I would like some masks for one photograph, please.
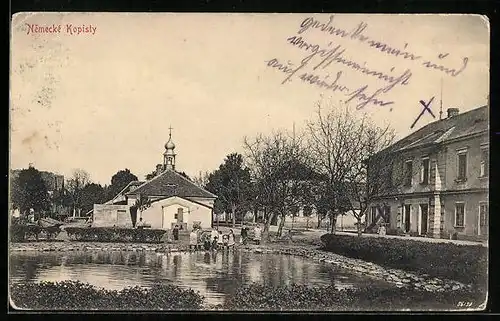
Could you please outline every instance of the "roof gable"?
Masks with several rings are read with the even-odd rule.
[[[178,196],[167,196],[169,197],[160,198],[156,200],[155,200],[151,203],[156,203],[160,202],[163,204],[167,204],[171,205],[176,204],[191,203],[204,207],[211,209],[212,209],[212,207],[206,204],[201,203],[190,199]]]
[[[144,183],[130,192],[126,193],[126,195],[136,195],[140,194],[146,196],[163,196],[167,197],[174,196],[178,196],[184,198],[189,197],[212,198],[217,198],[217,196],[198,186],[173,170],[167,169],[167,170],[150,180]]]
[[[132,190],[137,187],[145,183],[142,181],[131,181],[116,195],[110,200],[104,203],[105,204],[112,204],[116,201],[121,201],[125,199],[123,198],[122,200],[120,197],[125,195]]]

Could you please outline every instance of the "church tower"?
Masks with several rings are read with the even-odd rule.
[[[175,151],[175,145],[172,140],[172,127],[170,127],[169,130],[169,139],[165,145],[164,160],[163,165],[164,169],[168,169],[175,170],[175,159],[176,155],[174,149]]]

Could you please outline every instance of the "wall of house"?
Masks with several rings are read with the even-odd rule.
[[[205,228],[210,228],[212,225],[212,209],[204,206],[200,206],[196,204],[195,205],[197,206],[193,206],[189,215],[190,220],[188,223],[188,228],[191,229],[192,227],[193,222],[197,221],[200,222],[202,228],[207,229]]]
[[[481,151],[481,145],[489,142],[489,138],[486,134],[478,137],[473,137],[466,140],[459,141],[446,145],[446,171],[444,184],[448,190],[461,190],[475,188],[488,188],[488,177],[484,178],[480,177]],[[457,182],[458,172],[458,150],[462,149],[467,148],[467,180],[463,182]]]
[[[394,162],[394,166],[392,174],[392,178],[393,184],[396,188],[394,193],[422,193],[434,191],[435,187],[435,174],[436,170],[435,165],[439,155],[436,149],[427,147],[428,148],[417,148],[403,152],[396,156],[396,161]],[[429,175],[427,184],[422,184],[421,179],[422,161],[424,157],[429,157]],[[406,162],[412,160],[412,184],[408,186],[404,184],[404,167]]]
[[[136,204],[137,198],[134,196],[127,196],[126,198],[127,204],[128,206],[132,206]]]
[[[479,208],[480,202],[488,202],[488,193],[464,193],[460,194],[450,194],[441,196],[444,209],[443,218],[444,224],[442,237],[449,238],[450,234],[457,233],[458,239],[480,239],[485,237],[485,234],[478,238]],[[455,204],[458,202],[465,202],[465,210],[464,227],[455,227]]]
[[[114,205],[94,204],[93,219],[92,227],[97,227],[132,227],[132,222],[130,213],[128,205]]]
[[[400,228],[405,230],[406,217],[405,216],[405,205],[409,205],[410,213],[410,228],[409,232],[416,233],[423,233],[421,226],[419,232],[419,227],[421,223],[420,212],[421,212],[420,205],[423,204],[428,204],[427,232],[426,235],[431,236],[434,218],[434,213],[433,204],[431,201],[431,197],[423,197],[419,196],[415,197],[408,195],[404,197],[392,197],[379,200],[371,203],[368,209],[371,213],[371,207],[377,207],[377,214],[379,210],[378,207],[382,208],[385,206],[389,206],[390,210],[389,227],[392,229]],[[371,223],[372,219],[370,216],[367,220],[367,224]]]
[[[179,208],[183,208],[183,222],[187,223],[188,229],[191,229],[194,221],[200,221],[202,228],[210,228],[212,220],[212,209],[177,197],[173,197],[162,200],[152,203],[150,207],[140,213],[143,219],[143,222],[151,224],[151,228],[163,229],[162,228],[170,229],[173,223],[177,223],[177,219],[175,219],[175,214],[177,214]]]

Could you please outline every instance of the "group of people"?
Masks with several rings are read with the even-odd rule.
[[[203,232],[199,227],[194,227],[190,234],[189,241],[189,245],[191,250],[195,250],[203,248],[204,250],[208,250],[227,249],[234,247],[236,241],[234,233],[232,229],[229,230],[230,233],[224,234],[219,230],[215,228],[210,231]]]
[[[200,227],[195,227],[191,232],[189,238],[189,246],[191,250],[203,249],[206,250],[229,249],[234,247],[236,243],[236,236],[231,228],[228,233],[224,234],[218,228],[214,228],[210,231],[203,232]],[[255,226],[253,233],[253,239],[255,244],[259,245],[261,241],[262,231],[260,226]],[[244,225],[241,230],[240,243],[246,245],[249,238],[249,229]]]
[[[254,244],[259,245],[260,245],[261,240],[262,236],[262,230],[259,225],[256,225],[253,230],[253,238]],[[249,229],[244,225],[241,230],[241,240],[240,242],[245,245],[248,243],[249,235]]]

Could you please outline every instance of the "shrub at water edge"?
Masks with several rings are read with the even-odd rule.
[[[67,227],[65,230],[71,240],[82,241],[107,242],[130,242],[153,243],[159,243],[166,232],[165,230],[155,229],[139,229],[127,228],[105,227]]]
[[[485,300],[485,293],[474,291],[460,291],[436,293],[431,293],[421,290],[399,288],[387,289],[370,288],[362,289],[352,289],[338,290],[334,286],[312,287],[304,285],[293,285],[276,287],[254,283],[237,290],[235,294],[227,299],[223,307],[227,310],[300,310],[363,311],[420,310],[458,309],[460,302],[469,302],[471,308],[477,309]]]
[[[46,240],[54,240],[62,230],[57,226],[44,227],[37,225],[29,224],[31,225],[22,224],[15,224],[11,224],[9,229],[10,239],[13,242],[21,242],[25,241],[30,238],[39,239],[40,235],[45,235]]]
[[[338,254],[375,263],[387,267],[417,272],[435,277],[447,278],[473,285],[485,286],[487,278],[487,265],[488,249],[481,245],[459,245],[448,243],[433,243],[420,241],[341,235],[325,234],[320,237],[323,244],[323,249]]]
[[[199,293],[190,290],[186,290],[173,285],[157,285],[150,288],[133,287],[124,289],[120,291],[100,289],[88,284],[74,281],[26,283],[12,285],[10,294],[11,300],[16,308],[35,310],[155,310],[198,310],[202,308],[203,298]]]

